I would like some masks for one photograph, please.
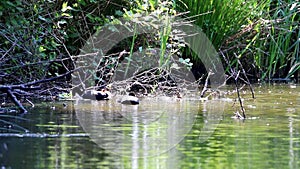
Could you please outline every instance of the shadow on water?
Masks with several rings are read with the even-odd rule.
[[[232,102],[218,100],[202,102],[192,99],[188,99],[180,101],[168,98],[155,98],[141,100],[141,104],[137,106],[124,106],[113,100],[101,102],[88,101],[76,102],[68,102],[67,108],[63,108],[62,103],[55,104],[56,110],[51,109],[52,105],[41,104],[30,110],[30,112],[22,117],[13,118],[5,114],[0,114],[2,127],[0,135],[0,164],[2,168],[173,168],[299,168],[300,164],[298,160],[300,155],[300,124],[299,101],[300,91],[298,87],[280,86],[257,87],[256,87],[256,100],[247,99],[251,97],[247,91],[243,94],[247,117],[245,121],[236,120],[231,118],[235,109]]]

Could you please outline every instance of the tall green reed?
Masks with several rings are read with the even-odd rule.
[[[260,2],[257,0],[251,0],[247,1],[241,0],[225,0],[221,1],[217,0],[182,0],[177,2],[177,9],[183,11],[190,11],[189,16],[194,16],[195,21],[194,24],[198,25],[212,42],[217,49],[223,44],[226,39],[241,30],[243,26],[253,22],[256,18],[260,16],[265,5],[265,2]]]
[[[237,60],[244,60],[245,68],[256,69],[251,72],[255,77],[265,80],[277,77],[291,77],[294,73],[300,69],[299,56],[299,14],[300,8],[299,1],[287,0],[265,0],[261,1],[257,0],[251,0],[247,1],[239,0],[226,0],[222,1],[212,0],[208,1],[202,0],[178,0],[176,8],[182,11],[188,10],[190,16],[194,16],[195,22],[203,31],[212,42],[216,48],[224,52],[230,59],[230,66],[238,65]],[[187,53],[196,58],[193,53]],[[256,71],[260,74],[254,75]]]
[[[273,78],[287,78],[292,77],[295,72],[300,68],[299,57],[299,41],[300,36],[299,25],[299,16],[300,6],[299,2],[290,0],[286,1],[278,0],[277,2],[273,2],[273,6],[270,6],[268,15],[262,16],[264,17],[261,21],[260,36],[259,41],[256,41],[255,46],[258,50],[254,57],[257,65],[260,70],[261,74],[261,79],[265,80],[269,80]]]
[[[232,74],[231,73],[229,68],[232,67],[239,70],[238,64],[238,60],[247,53],[250,47],[251,43],[254,43],[251,39],[243,44],[240,42],[236,42],[236,37],[235,36],[239,37],[239,34],[243,34],[243,29],[247,30],[247,27],[254,25],[255,21],[262,15],[264,10],[268,4],[268,0],[258,1],[260,0],[250,0],[246,1],[242,0],[225,0],[221,1],[217,0],[180,0],[177,4],[177,9],[183,11],[189,11],[189,15],[194,19],[194,24],[198,25],[210,40],[216,49],[222,51],[226,56],[229,60],[229,66],[224,60],[225,70],[228,74]],[[194,62],[199,62],[198,56],[188,50],[184,52],[188,57],[191,56]],[[240,41],[246,41],[243,37]],[[223,51],[224,49],[229,51],[227,52]],[[239,47],[237,46],[246,46],[244,47]],[[228,49],[234,49],[233,51]]]

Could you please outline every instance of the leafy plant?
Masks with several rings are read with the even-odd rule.
[[[172,20],[176,14],[175,8],[174,7],[174,3],[170,1],[159,1],[161,0],[146,1],[136,0],[135,3],[129,11],[125,9],[124,14],[124,18],[134,22],[139,25],[148,26],[156,32],[147,37],[153,40],[145,39],[148,41],[155,42],[150,44],[149,42],[143,43],[143,42],[139,44],[144,44],[147,46],[144,48],[150,48],[154,47],[159,46],[160,50],[159,57],[159,66],[162,67],[168,64],[170,58],[174,53],[178,52],[178,49],[184,45],[178,43],[176,44],[169,40],[171,36],[174,40],[176,37],[172,31]],[[129,59],[131,57],[134,51],[133,50],[134,44],[137,43],[134,36],[131,42],[130,54]],[[167,47],[173,48],[171,49]]]

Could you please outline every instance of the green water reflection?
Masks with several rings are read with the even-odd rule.
[[[278,85],[279,86],[256,87],[256,99],[252,100],[247,90],[243,95],[248,118],[244,121],[239,121],[231,118],[235,109],[230,102],[200,102],[190,101],[190,107],[189,111],[193,111],[194,123],[192,128],[179,143],[170,150],[152,157],[136,158],[132,156],[120,156],[100,147],[94,139],[83,135],[78,136],[42,137],[0,137],[0,164],[2,168],[156,168],[239,168],[300,168],[300,113],[299,108],[300,89],[294,87]],[[68,107],[56,106],[55,110],[51,109],[49,105],[38,106],[22,117],[33,121],[12,120],[11,121],[24,127],[33,133],[46,133],[50,135],[79,134],[84,134],[85,132],[73,105],[68,102]],[[135,124],[129,123],[112,115],[116,111],[111,111],[110,117],[117,122],[122,120],[121,126],[117,126],[118,132],[131,137]],[[157,137],[165,137],[171,135],[154,135],[159,125],[154,127],[151,134]],[[114,108],[108,108],[101,113],[108,112]],[[143,127],[142,123],[138,123],[137,127]],[[126,147],[131,154],[132,148]],[[219,109],[212,109],[212,107],[219,107]],[[162,128],[168,126],[163,124]],[[210,126],[206,126],[208,122]],[[113,135],[108,140],[112,139]]]

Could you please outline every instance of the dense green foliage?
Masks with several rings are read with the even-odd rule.
[[[128,2],[118,1],[112,1],[110,4],[105,1],[84,0],[72,1],[46,1],[42,0],[30,1],[17,0],[13,2],[7,1],[0,1],[0,40],[1,44],[0,53],[0,79],[7,84],[23,83],[44,78],[47,76],[55,76],[71,69],[73,64],[66,60],[72,55],[78,54],[79,50],[87,39],[98,29],[109,20],[108,16],[115,13],[118,8],[122,9],[122,5]]]
[[[299,40],[300,36],[299,25],[299,13],[300,5],[298,1],[282,0],[275,1],[271,0],[260,1],[256,0],[244,1],[240,0],[210,1],[187,0],[171,1],[149,0],[116,0],[112,1],[100,0],[61,0],[57,2],[40,0],[30,1],[16,0],[12,2],[8,0],[0,2],[0,74],[0,80],[6,84],[17,84],[44,78],[48,76],[56,76],[72,68],[71,56],[79,53],[81,48],[87,39],[104,25],[120,17],[131,19],[139,15],[144,16],[151,13],[156,13],[158,19],[166,15],[175,16],[179,13],[188,11],[194,23],[200,26],[218,50],[230,58],[230,64],[234,66],[239,58],[248,72],[255,78],[264,80],[276,77],[290,77],[295,76],[300,66],[299,61]],[[161,47],[160,59],[164,55],[172,33],[168,26],[163,29],[159,30],[153,39],[157,40],[155,44]],[[132,37],[130,50],[132,54],[135,43],[141,43]],[[184,45],[177,43],[174,47],[176,52]],[[124,45],[124,49],[129,47]]]

